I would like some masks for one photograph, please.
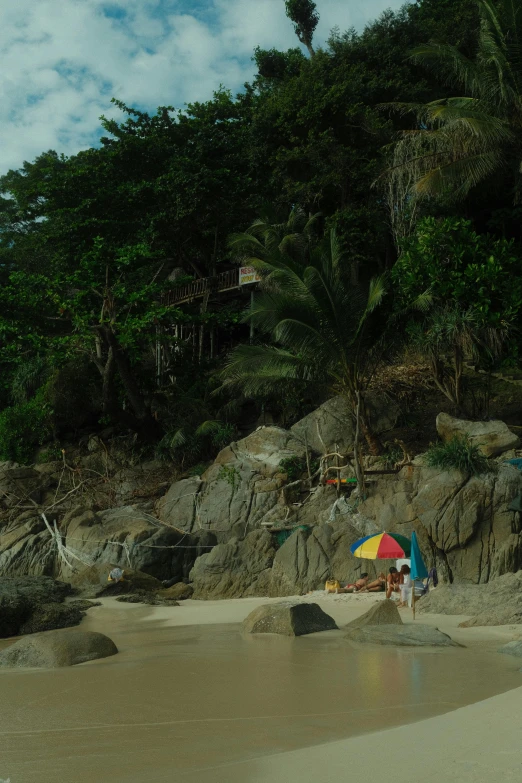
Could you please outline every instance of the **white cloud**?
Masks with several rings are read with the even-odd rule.
[[[220,84],[237,91],[253,74],[252,53],[255,46],[285,48],[297,45],[292,25],[284,15],[284,0],[92,0],[5,0],[0,9],[0,173],[33,159],[41,152],[51,148],[70,155],[94,143],[99,133],[99,114],[115,115],[109,99],[114,96],[129,104],[152,110],[158,105],[173,104],[179,107],[190,101],[207,99]],[[368,0],[363,4],[356,0],[318,0],[321,19],[316,38],[321,43],[335,24],[344,29],[353,25],[360,27],[388,7],[399,7],[403,0]]]

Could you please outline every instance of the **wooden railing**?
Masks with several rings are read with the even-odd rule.
[[[227,271],[213,277],[199,279],[165,293],[162,296],[162,303],[167,306],[172,306],[191,301],[197,298],[203,297],[208,293],[210,294],[225,291],[232,290],[239,287],[239,277],[240,269],[236,268]]]

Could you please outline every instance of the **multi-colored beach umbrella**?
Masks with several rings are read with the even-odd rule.
[[[357,557],[367,559],[396,559],[409,558],[411,550],[411,543],[408,538],[400,534],[383,532],[364,537],[355,542],[350,548],[351,553]]]

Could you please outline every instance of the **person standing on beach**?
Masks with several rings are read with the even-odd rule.
[[[398,607],[404,607],[408,605],[411,595],[412,591],[412,587],[411,572],[410,568],[406,563],[401,567],[400,576],[400,589],[401,599]]]

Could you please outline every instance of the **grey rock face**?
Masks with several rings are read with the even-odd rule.
[[[85,568],[72,576],[71,583],[75,590],[85,597],[95,598],[105,596],[113,596],[125,593],[142,592],[154,593],[162,590],[162,583],[154,577],[149,574],[129,569],[123,569],[123,578],[118,582],[108,582],[108,576],[114,564],[98,564]]]
[[[22,628],[28,624],[42,622],[46,612],[42,607],[54,604],[61,604],[66,596],[72,591],[70,585],[55,581],[48,577],[27,576],[29,577],[0,577],[0,638],[14,636],[24,632]],[[73,612],[70,616],[73,624],[77,624],[78,620]],[[63,612],[62,618],[66,617]]]
[[[485,456],[490,457],[499,455],[511,449],[517,448],[520,443],[519,437],[510,431],[508,427],[504,422],[497,420],[486,422],[479,422],[464,420],[452,417],[444,412],[437,416],[436,423],[437,431],[442,440],[449,441],[456,436],[468,438],[470,442],[479,447]]]
[[[18,634],[30,634],[75,626],[79,624],[85,615],[85,611],[73,605],[52,603],[38,606],[27,621],[20,626]]]
[[[197,559],[189,577],[194,587],[194,597],[199,599],[237,597],[253,595],[267,595],[271,568],[276,550],[273,538],[267,530],[254,530],[241,542],[234,538],[226,544],[220,544],[206,554]]]
[[[508,510],[513,498],[522,491],[522,473],[510,466],[501,465],[497,474],[478,477],[469,477],[457,471],[444,471],[424,467],[418,462],[410,467],[403,468],[399,475],[380,480],[374,484],[367,500],[359,505],[358,513],[378,524],[384,529],[409,535],[416,529],[428,567],[435,564],[443,580],[473,583],[482,583],[508,572],[516,571],[522,564],[522,530],[521,515]]]
[[[334,451],[336,443],[342,453],[347,453],[353,448],[354,430],[354,419],[352,410],[347,400],[341,397],[334,397],[327,401],[316,410],[294,425],[291,429],[292,434],[303,443],[307,442],[309,448],[319,454],[325,453],[325,449],[329,451]],[[396,403],[379,395],[369,392],[366,398],[373,430],[378,434],[391,430],[396,424],[400,411]]]
[[[158,595],[163,598],[174,600],[185,600],[191,598],[194,592],[193,586],[182,582],[179,582],[166,589],[159,591]]]
[[[35,634],[22,638],[0,653],[0,667],[17,668],[56,668],[70,666],[114,655],[118,652],[116,645],[109,637],[99,633],[76,630],[66,631],[62,630]]]
[[[266,515],[271,512],[281,499],[280,492],[287,479],[278,464],[285,458],[294,456],[303,457],[305,453],[304,445],[294,438],[288,431],[275,427],[264,427],[221,451],[214,463],[201,478],[192,478],[175,483],[157,505],[157,512],[161,519],[187,532],[205,530],[224,535],[224,540],[231,535],[243,537],[248,531],[259,526]]]
[[[358,628],[347,627],[346,637],[355,642],[382,645],[416,647],[423,646],[434,647],[459,646],[449,636],[430,626],[415,623],[411,625],[382,625],[374,626],[368,625]]]
[[[119,567],[145,571],[161,579],[174,579],[179,582],[187,578],[196,558],[210,549],[216,542],[216,537],[208,531],[198,531],[191,535],[185,535],[182,531],[159,525],[144,512],[130,506],[123,506],[119,508],[97,513],[84,507],[73,509],[64,516],[59,525],[63,543],[77,557],[69,556],[69,561],[74,567],[74,571],[58,557],[55,541],[50,535],[42,519],[31,512],[0,527],[0,574],[5,575],[27,574],[38,575],[44,574],[68,580],[84,564],[112,564]]]
[[[517,657],[522,657],[522,641],[518,640],[516,641],[512,641],[501,647],[498,651],[500,653],[509,655]]]
[[[272,633],[290,636],[297,636],[329,630],[336,630],[337,626],[333,619],[322,610],[317,604],[282,602],[273,604],[269,604],[256,608],[244,621],[242,627],[245,633]]]
[[[347,629],[363,628],[367,626],[394,625],[404,625],[395,601],[386,599],[376,604],[368,611],[348,624]]]
[[[462,622],[461,627],[467,627],[487,625],[522,624],[522,570],[514,574],[507,574],[492,580],[486,585],[466,585],[458,584],[441,586],[419,601],[417,606],[420,613],[450,614],[457,615],[470,615],[472,619]]]

